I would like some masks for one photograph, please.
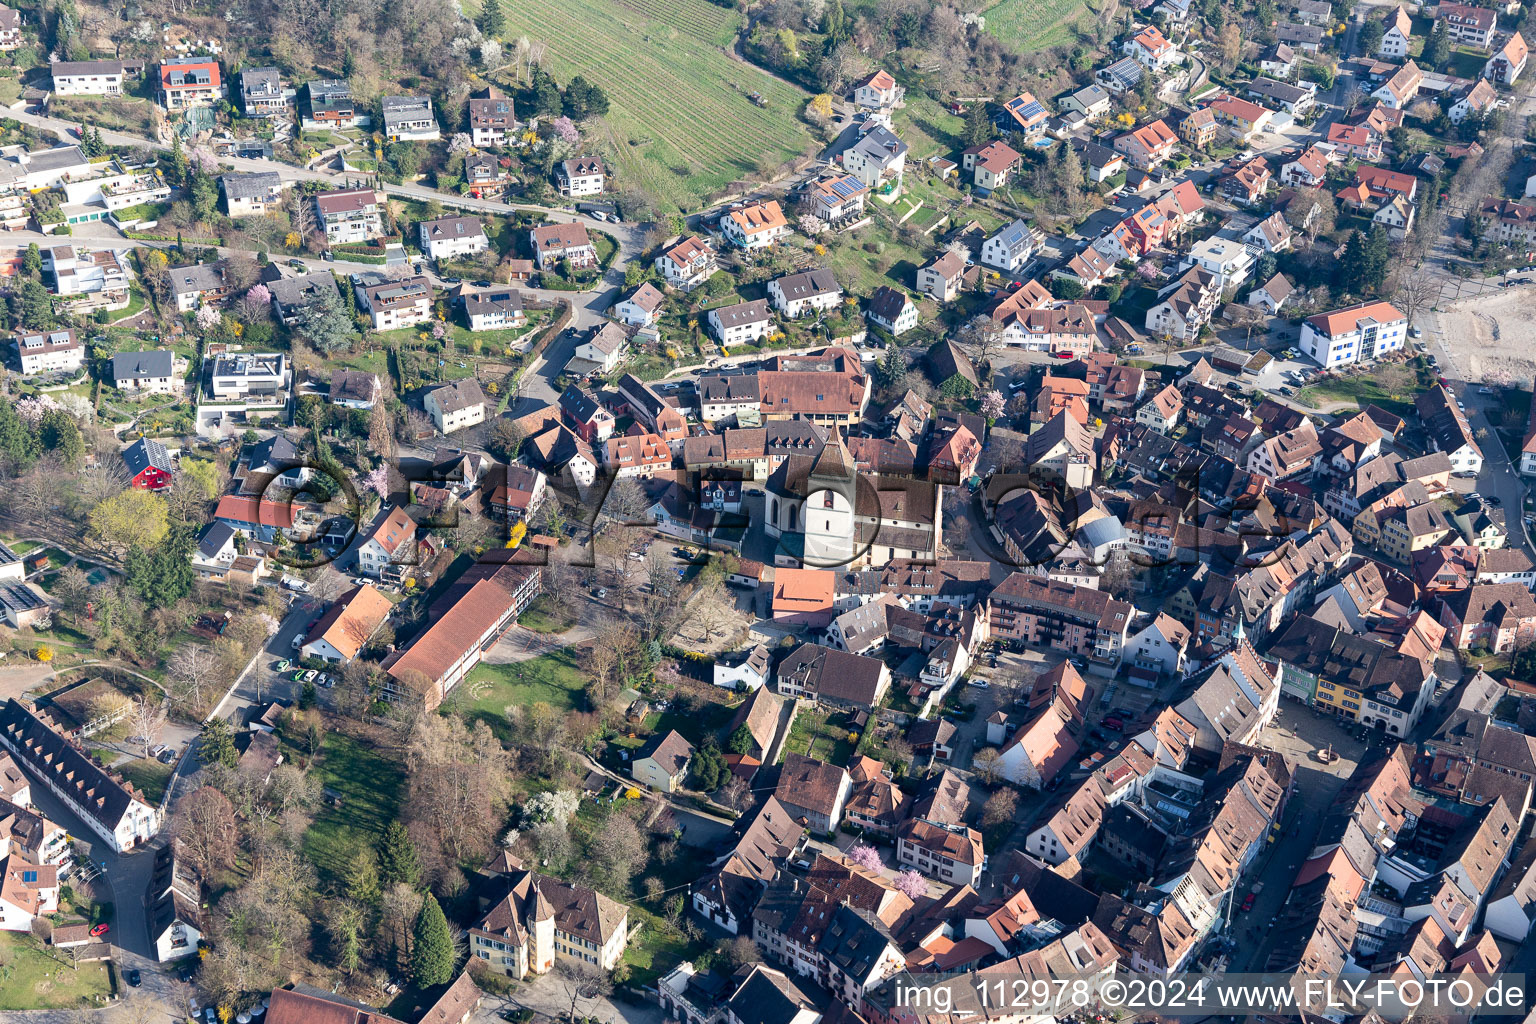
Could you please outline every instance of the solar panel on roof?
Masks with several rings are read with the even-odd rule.
[[[863,183],[855,179],[844,178],[831,182],[830,189],[840,198],[846,199],[863,190]]]

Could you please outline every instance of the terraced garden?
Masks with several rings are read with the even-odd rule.
[[[592,131],[616,163],[621,185],[634,184],[655,197],[664,209],[695,210],[705,197],[759,168],[760,163],[780,164],[811,149],[813,141],[798,118],[808,94],[726,56],[739,24],[739,15],[701,0],[503,0],[508,40],[524,35],[547,43],[544,62],[560,82],[579,73],[607,91],[611,110]],[[758,91],[768,104],[757,108],[747,96]]]

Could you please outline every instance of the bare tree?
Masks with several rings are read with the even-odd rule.
[[[216,684],[221,670],[221,660],[214,650],[201,645],[189,644],[180,648],[168,661],[167,666],[171,679],[171,695],[174,701],[198,712],[207,706],[210,688]]]
[[[577,1007],[584,1001],[590,1001],[611,993],[613,989],[609,976],[594,965],[568,959],[556,960],[554,974],[569,1000],[566,1020],[574,1022],[586,1014],[577,1014]]]
[[[133,734],[139,738],[139,744],[145,758],[150,757],[150,751],[156,744],[167,719],[168,710],[164,701],[154,701],[141,698],[134,702],[129,718],[133,728]]]
[[[1001,769],[1000,756],[997,750],[991,747],[986,747],[976,752],[972,758],[972,770],[981,781],[988,785],[995,784],[1000,776]]]
[[[223,793],[210,786],[204,786],[183,799],[179,811],[181,821],[177,833],[182,849],[190,860],[205,876],[216,870],[227,868],[234,863],[237,849],[236,822],[233,805]]]
[[[1433,306],[1440,294],[1440,284],[1426,268],[1418,267],[1404,270],[1397,275],[1396,286],[1392,301],[1408,319],[1410,324],[1416,323],[1418,316]]]

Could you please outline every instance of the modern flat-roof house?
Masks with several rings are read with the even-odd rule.
[[[255,353],[235,352],[219,355],[213,360],[210,378],[210,392],[215,399],[221,401],[255,401],[280,402],[288,382],[288,366],[286,356],[281,353]]]
[[[389,141],[434,141],[440,138],[441,134],[433,109],[432,100],[426,96],[384,96],[381,101],[385,133]]]
[[[359,275],[354,281],[354,288],[360,308],[370,316],[373,329],[382,331],[429,322],[432,317],[432,286],[426,277],[418,276],[393,281],[376,274]]]
[[[1324,368],[1376,359],[1390,352],[1401,350],[1406,340],[1408,327],[1407,317],[1387,302],[1370,302],[1311,317],[1304,322],[1299,344],[1301,351]]]
[[[174,111],[203,106],[211,106],[224,96],[220,65],[217,60],[204,58],[172,58],[162,60],[158,69],[160,103],[168,110]]]
[[[315,80],[308,83],[307,88],[309,99],[309,120],[322,126],[343,128],[356,126],[367,117],[359,113],[349,83],[337,80]]]
[[[274,171],[267,172],[227,174],[220,176],[219,180],[228,215],[232,217],[254,216],[264,214],[283,200],[286,185],[279,174]]]
[[[123,61],[104,61],[57,62],[49,65],[52,77],[53,93],[57,96],[94,95],[109,96],[121,96],[124,90],[125,70]]]
[[[418,226],[420,247],[427,256],[434,259],[451,258],[483,252],[491,246],[479,218],[469,216],[453,216],[420,222]]]
[[[475,378],[464,378],[455,382],[429,391],[423,401],[424,408],[432,418],[439,431],[445,435],[484,422],[486,410],[486,398]]]
[[[78,370],[83,362],[83,345],[76,337],[73,329],[56,329],[44,332],[20,332],[15,337],[22,373],[28,376],[39,373]]]
[[[127,852],[152,838],[159,829],[159,815],[134,788],[111,775],[54,727],[53,723],[13,698],[0,709],[0,743],[35,784],[40,782],[116,852]]]
[[[282,115],[287,109],[287,100],[278,69],[273,66],[241,70],[239,77],[242,108],[248,117],[272,117]]]
[[[317,216],[327,241],[330,245],[362,243],[384,235],[378,195],[373,189],[360,188],[339,190],[317,193],[314,198]]]
[[[111,378],[113,386],[121,390],[154,393],[173,393],[181,387],[181,383],[175,376],[173,352],[167,350],[146,351],[118,353],[111,358]]]

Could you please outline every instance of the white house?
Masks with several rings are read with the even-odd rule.
[[[631,294],[616,304],[614,309],[615,315],[625,323],[634,326],[650,326],[656,322],[660,306],[664,299],[663,293],[653,285],[647,282],[642,284]]]
[[[418,225],[421,250],[429,257],[435,259],[451,258],[479,253],[488,250],[490,244],[479,218],[466,216],[453,216],[422,222]]]
[[[1010,274],[1019,274],[1027,264],[1036,247],[1034,232],[1026,222],[1020,219],[1005,225],[996,233],[983,242],[981,262]]]
[[[1399,5],[1385,17],[1385,29],[1377,49],[1377,55],[1388,61],[1404,60],[1409,55],[1412,36],[1412,22],[1411,17],[1404,7]]]
[[[1182,675],[1186,668],[1186,653],[1191,637],[1191,630],[1182,623],[1166,614],[1160,612],[1147,626],[1130,637],[1123,650],[1123,662],[1145,671],[1140,674],[1132,672],[1130,677],[1133,682],[1142,682],[1150,672],[1151,677],[1144,685],[1155,685],[1158,676],[1172,678]]]
[[[1536,918],[1536,844],[1528,841],[1497,886],[1489,896],[1484,913],[1484,927],[1499,938],[1518,944],[1525,941]]]
[[[843,292],[831,271],[824,268],[815,268],[770,281],[768,288],[770,301],[775,309],[786,316],[793,318],[804,316],[814,311],[827,311],[835,308],[841,301]]]
[[[717,657],[713,671],[713,682],[716,686],[741,691],[754,691],[762,687],[770,678],[772,659],[769,650],[759,643],[749,651]]]
[[[697,237],[691,237],[676,244],[656,258],[655,265],[668,285],[687,291],[707,281],[718,267],[716,251],[705,241]]]
[[[628,337],[625,331],[615,323],[604,323],[592,331],[590,335],[574,349],[574,358],[593,365],[598,373],[606,373],[612,370],[621,362],[628,350]]]
[[[727,346],[746,343],[768,335],[772,324],[772,317],[767,300],[759,299],[711,309],[706,318],[711,331],[721,344]]]
[[[1326,369],[1342,364],[1376,359],[1389,352],[1401,350],[1407,337],[1407,318],[1388,302],[1369,302],[1310,317],[1303,324],[1299,345],[1303,353]]]
[[[77,339],[72,329],[57,329],[44,332],[19,332],[15,338],[23,374],[29,376],[37,373],[78,370],[83,362],[84,347]]]
[[[392,579],[398,577],[411,557],[416,533],[416,525],[404,508],[396,506],[383,515],[358,549],[358,571],[365,576],[382,579]]]
[[[918,322],[918,308],[916,303],[902,290],[883,285],[878,287],[871,296],[866,314],[869,320],[897,336],[916,327]]]
[[[49,65],[52,77],[53,93],[58,96],[92,95],[121,96],[124,89],[125,68],[122,61],[83,61],[75,62],[61,61]]]
[[[136,790],[126,788],[53,728],[52,724],[13,698],[0,711],[0,744],[34,782],[40,781],[115,852],[126,852],[148,841],[157,833],[160,823],[158,811],[147,803]]]
[[[475,378],[463,378],[455,382],[429,391],[423,401],[424,409],[432,418],[438,430],[445,435],[461,429],[477,425],[485,420],[486,400],[482,390]]]
[[[605,190],[606,170],[602,161],[595,157],[578,157],[561,162],[556,168],[557,186],[562,195],[577,197],[599,194]]]

